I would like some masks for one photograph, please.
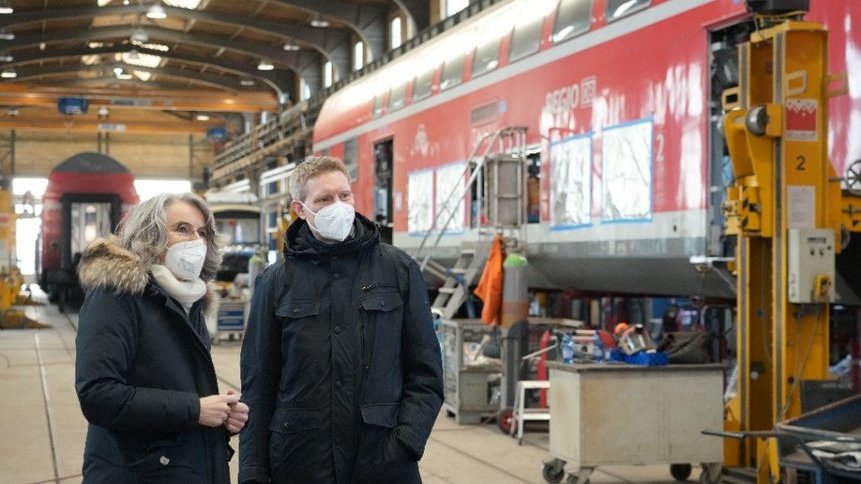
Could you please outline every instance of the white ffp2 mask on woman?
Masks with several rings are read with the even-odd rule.
[[[176,243],[166,249],[167,251],[164,264],[178,280],[192,281],[200,276],[200,273],[204,264],[207,252],[207,247],[204,239],[196,239],[194,240]]]

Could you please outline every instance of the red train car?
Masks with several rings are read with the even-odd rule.
[[[415,252],[441,212],[451,188],[466,183],[463,171],[483,137],[508,127],[524,126],[529,220],[525,233],[532,286],[658,295],[701,295],[734,298],[733,278],[721,267],[704,273],[695,261],[732,257],[731,241],[723,234],[721,204],[733,174],[719,126],[722,92],[738,81],[736,45],[747,38],[755,26],[743,0],[508,0],[485,9],[333,94],[324,104],[314,128],[314,151],[342,157],[353,168],[359,210],[393,227],[395,245]],[[824,23],[830,32],[828,60],[831,73],[846,72],[849,94],[830,100],[829,153],[838,174],[861,155],[861,30],[852,24],[861,20],[861,2],[854,0],[812,1],[807,19]],[[473,197],[467,197],[434,253],[453,260],[461,242],[481,238],[483,219]]]
[[[76,269],[80,256],[87,244],[94,239],[112,233],[127,210],[139,201],[134,185],[134,178],[127,168],[113,158],[97,153],[86,152],[72,156],[58,165],[50,172],[43,200],[43,210],[41,216],[41,236],[39,278],[40,287],[49,295],[49,300],[58,304],[61,311],[81,303],[83,294],[78,283]]]

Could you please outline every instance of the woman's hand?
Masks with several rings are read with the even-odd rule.
[[[235,393],[228,392],[228,394],[220,395],[213,395],[200,398],[200,412],[198,424],[209,427],[217,427],[225,424],[231,412],[231,407],[237,403],[239,398]],[[247,419],[247,405],[246,408],[246,421]]]

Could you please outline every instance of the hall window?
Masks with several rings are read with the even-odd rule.
[[[324,88],[331,87],[333,83],[333,65],[331,61],[326,61],[323,66],[323,84]]]
[[[400,16],[396,16],[391,20],[390,29],[390,48],[394,49],[400,46],[402,42],[402,21]]]
[[[354,42],[353,51],[353,70],[361,70],[364,66],[364,44],[362,41]]]

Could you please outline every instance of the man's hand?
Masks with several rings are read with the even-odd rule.
[[[235,403],[229,404],[230,410],[228,417],[228,419],[223,423],[230,434],[235,434],[241,431],[248,419],[249,415],[249,407],[244,402],[236,401]],[[232,390],[228,390],[227,394],[230,396],[239,396]]]

